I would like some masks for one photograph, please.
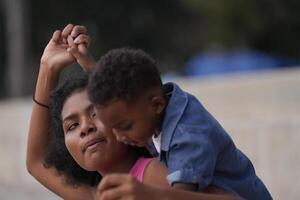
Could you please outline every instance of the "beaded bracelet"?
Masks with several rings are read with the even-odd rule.
[[[49,110],[49,106],[39,102],[39,101],[36,100],[34,94],[32,100],[33,98],[33,100],[36,104],[45,108],[48,108]]]

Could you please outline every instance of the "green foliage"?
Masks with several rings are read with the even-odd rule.
[[[203,23],[203,44],[206,48],[213,44],[217,44],[226,48],[244,46],[250,48],[256,49],[282,56],[298,58],[300,57],[300,49],[299,45],[300,40],[298,36],[300,32],[300,23],[299,16],[300,2],[296,0],[262,0],[258,1],[248,0],[211,0],[207,1],[191,0],[182,0],[185,4],[192,12],[199,13],[199,17]]]
[[[123,1],[119,0],[85,1],[61,1],[56,0],[48,1],[43,1],[33,0],[32,16],[34,35],[34,46],[36,54],[40,53],[45,45],[42,41],[47,41],[53,31],[58,28],[62,28],[67,23],[83,24],[87,26],[93,39],[92,51],[95,56],[98,57],[105,52],[110,49],[123,46],[131,46],[144,49],[162,62],[170,65],[178,67],[191,52],[201,48],[200,42],[195,42],[197,39],[195,31],[191,31],[197,18],[182,6],[181,1],[158,0],[154,1],[140,0],[129,0]]]
[[[300,59],[300,0],[294,0],[161,0],[91,0],[87,1],[75,0],[22,0],[27,5],[23,8],[16,6],[15,8],[30,14],[29,19],[23,20],[29,25],[28,30],[30,34],[25,41],[30,45],[28,51],[28,59],[24,62],[24,67],[28,66],[24,85],[29,88],[23,88],[26,94],[33,90],[36,78],[39,59],[46,44],[56,29],[62,29],[67,23],[82,24],[87,27],[92,38],[91,51],[95,58],[99,58],[104,53],[113,48],[124,46],[130,46],[143,49],[151,54],[161,65],[162,71],[180,71],[185,61],[195,54],[212,47],[227,49],[242,47],[262,51],[272,55]],[[5,91],[9,91],[10,83],[5,80],[7,68],[7,50],[6,46],[11,41],[6,34],[5,4],[0,3],[0,37],[5,38],[1,43],[4,48],[0,48],[0,98],[5,95]]]
[[[300,49],[299,42],[300,26],[299,19],[300,1],[294,0],[262,0],[258,1],[252,0],[172,0],[92,0],[88,1],[70,0],[55,0],[47,1],[31,0],[31,17],[33,34],[32,38],[35,55],[39,56],[54,29],[65,27],[63,26],[68,23],[83,24],[87,26],[93,39],[92,50],[93,55],[98,58],[105,52],[110,49],[123,46],[131,46],[144,49],[161,62],[165,69],[179,69],[186,59],[198,52],[216,45],[223,48],[245,47],[264,51],[272,54],[296,58],[300,58]]]

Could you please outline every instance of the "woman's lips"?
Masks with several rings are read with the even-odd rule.
[[[87,150],[91,150],[98,146],[98,144],[107,141],[103,138],[94,138],[96,139],[92,139],[85,143],[83,150],[83,152],[86,152]]]

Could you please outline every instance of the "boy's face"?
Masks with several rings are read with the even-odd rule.
[[[161,116],[165,106],[165,101],[162,97],[158,96],[153,96],[145,95],[134,102],[130,104],[123,100],[115,100],[104,106],[96,106],[97,117],[102,124],[108,128],[110,128],[115,135],[118,141],[128,144],[139,146],[145,146],[148,142],[152,135],[159,129]]]

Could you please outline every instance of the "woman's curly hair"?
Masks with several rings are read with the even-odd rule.
[[[66,80],[62,85],[58,87],[51,93],[50,100],[51,125],[50,132],[50,139],[45,158],[44,162],[44,166],[48,168],[53,167],[57,170],[59,174],[64,175],[65,179],[65,183],[71,185],[76,186],[84,184],[91,186],[97,185],[101,179],[101,175],[97,172],[93,172],[85,170],[78,165],[69,152],[66,147],[64,139],[64,134],[62,124],[61,114],[63,106],[66,100],[75,92],[80,91],[86,89],[88,81],[87,75],[81,78],[71,79]]]

